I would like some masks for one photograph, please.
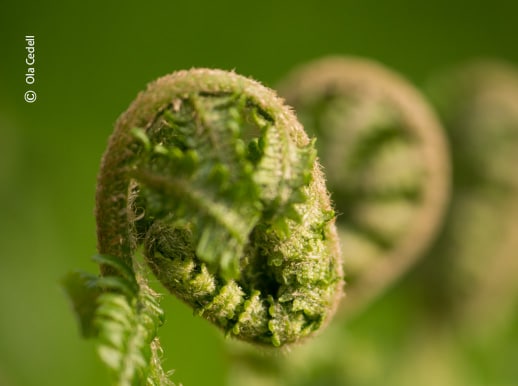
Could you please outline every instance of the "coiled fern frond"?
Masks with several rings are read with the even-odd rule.
[[[449,151],[443,130],[435,114],[419,91],[397,73],[371,60],[339,56],[320,59],[296,68],[279,85],[279,92],[295,110],[306,130],[316,136],[318,149],[338,215],[337,224],[347,275],[348,300],[343,304],[347,314],[352,315],[364,307],[399,277],[426,251],[441,225],[449,195]]]
[[[193,308],[197,314],[212,322],[229,336],[266,347],[279,347],[298,342],[312,335],[330,321],[342,294],[343,278],[341,258],[334,222],[335,218],[314,146],[291,111],[274,92],[256,82],[233,73],[219,70],[195,69],[171,74],[150,84],[120,117],[103,158],[98,180],[96,213],[99,255],[111,257],[100,259],[101,277],[84,302],[100,342],[100,354],[117,375],[119,384],[154,375],[145,382],[152,384],[164,375],[159,366],[147,372],[147,367],[158,362],[159,347],[156,332],[161,313],[154,294],[148,287],[143,269],[135,259],[140,250],[148,266],[167,289]],[[76,303],[83,303],[82,291],[76,291]],[[69,281],[82,281],[77,276]]]

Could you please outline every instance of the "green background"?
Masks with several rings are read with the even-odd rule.
[[[381,1],[377,0],[311,1],[149,1],[142,2],[39,2],[33,1],[3,2],[0,11],[0,386],[108,385],[108,376],[95,355],[93,344],[80,339],[76,322],[58,281],[68,270],[81,269],[96,273],[96,267],[89,259],[95,253],[94,194],[99,161],[116,118],[149,81],[178,69],[203,66],[231,69],[272,86],[296,65],[329,54],[359,55],[379,60],[419,85],[436,71],[474,57],[498,57],[518,64],[518,3],[510,1]],[[176,369],[173,379],[186,385],[224,385],[228,362],[221,334],[169,296],[164,298],[168,319],[163,331],[166,367]],[[25,35],[34,35],[36,40],[35,84],[31,87],[39,96],[34,104],[24,103],[25,81]],[[388,310],[387,323],[394,323]]]

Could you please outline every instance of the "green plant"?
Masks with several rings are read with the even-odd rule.
[[[367,59],[339,56],[323,58],[301,66],[290,73],[278,87],[280,95],[293,107],[306,130],[317,138],[317,146],[338,216],[337,226],[347,274],[348,300],[342,305],[347,316],[359,312],[409,268],[426,250],[440,228],[448,199],[450,171],[449,152],[442,127],[424,97],[406,80],[382,65]]]
[[[377,378],[379,369],[373,362],[379,361],[383,349],[378,347],[376,352],[369,344],[372,335],[356,337],[349,335],[349,324],[354,317],[359,317],[369,304],[401,276],[427,250],[441,226],[449,194],[449,154],[443,129],[424,97],[407,81],[386,67],[366,59],[343,57],[328,57],[303,65],[290,73],[279,85],[279,92],[294,109],[306,130],[318,139],[316,143],[338,216],[337,225],[347,278],[347,299],[341,305],[341,317],[320,336],[302,347],[294,348],[289,356],[281,358],[260,354],[246,347],[234,345],[232,355],[231,385],[314,385],[381,384],[365,381]]]
[[[518,260],[515,255],[518,245],[518,179],[516,169],[518,158],[518,71],[514,66],[495,60],[477,60],[437,74],[428,83],[428,92],[443,121],[453,149],[452,158],[454,177],[453,193],[444,231],[431,252],[435,258],[425,268],[422,280],[429,283],[426,288],[436,288],[427,293],[432,312],[431,318],[452,318],[465,330],[467,325],[479,330],[491,330],[497,321],[504,322],[509,318],[518,298]]]
[[[157,296],[147,285],[145,267],[138,257],[138,253],[165,287],[231,336],[261,345],[279,347],[301,340],[328,322],[342,294],[342,266],[334,224],[334,215],[313,145],[292,113],[272,92],[256,82],[235,74],[217,70],[196,69],[174,73],[151,83],[119,118],[103,159],[98,181],[96,217],[101,278],[77,273],[68,276],[65,282],[80,317],[83,333],[98,338],[101,357],[113,371],[117,385],[169,384],[159,362],[160,347],[155,333],[162,320]]]

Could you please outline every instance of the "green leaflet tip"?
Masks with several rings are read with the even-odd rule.
[[[151,150],[151,144],[149,138],[146,133],[144,129],[135,127],[130,130],[132,135],[142,143],[147,151]]]
[[[101,254],[97,254],[92,256],[92,260],[99,264],[108,266],[115,270],[119,274],[127,281],[128,285],[132,288],[136,288],[138,287],[132,267],[131,267],[126,264],[121,260],[112,256],[105,255]]]
[[[95,284],[97,277],[92,275],[81,272],[70,272],[60,281],[67,294],[71,302],[78,320],[82,336],[86,338],[93,337],[97,335],[97,329],[94,323],[94,319],[97,306],[97,300],[102,292]]]

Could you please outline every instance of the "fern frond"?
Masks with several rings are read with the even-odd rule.
[[[114,385],[121,386],[153,385],[174,386],[161,366],[160,359],[161,348],[157,336],[157,330],[164,322],[164,314],[159,304],[158,297],[144,282],[138,283],[136,276],[124,263],[109,256],[98,255],[93,258],[99,263],[109,266],[119,275],[99,277],[82,273],[68,274],[64,281],[65,287],[74,304],[74,308],[79,317],[82,332],[85,337],[93,337],[97,340],[99,356],[112,373]]]

